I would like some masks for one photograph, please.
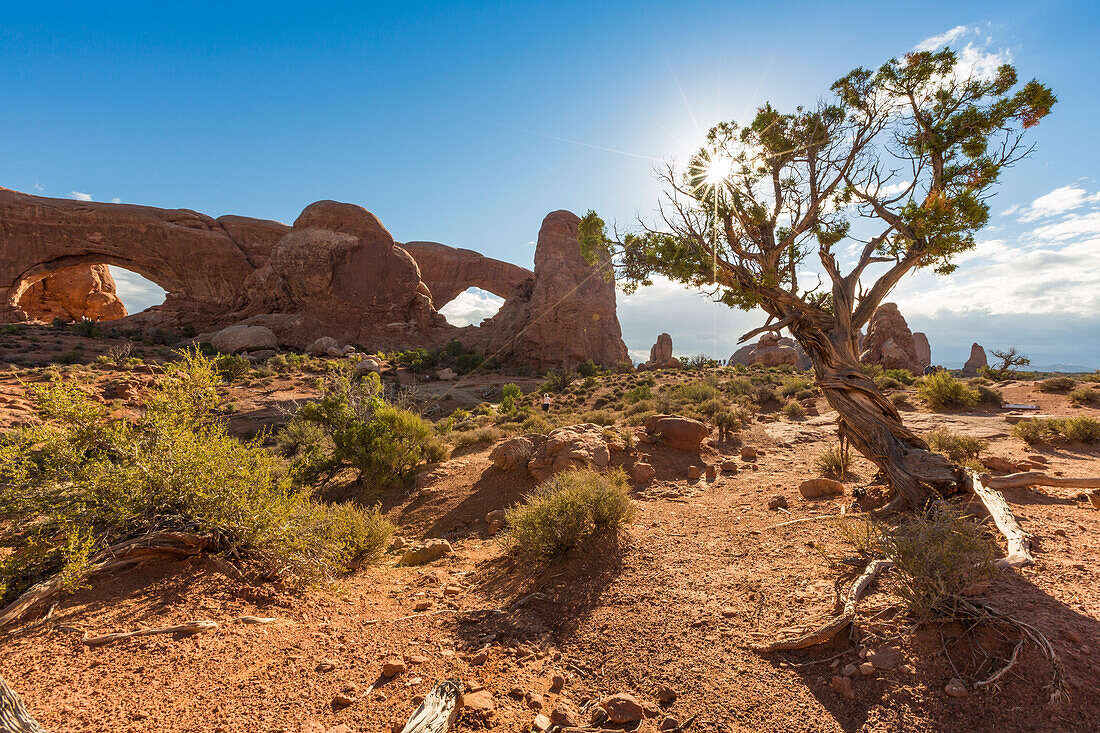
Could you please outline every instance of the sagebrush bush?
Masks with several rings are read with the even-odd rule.
[[[978,438],[958,433],[944,426],[940,426],[929,432],[923,436],[930,449],[945,456],[954,463],[964,464],[976,461],[988,446],[987,442]]]
[[[523,395],[522,390],[515,384],[509,383],[502,386],[502,394],[500,406],[501,411],[509,413],[513,412],[516,408],[516,401],[522,399]]]
[[[868,518],[847,520],[841,523],[842,532],[865,556],[887,558],[893,561],[901,577],[896,590],[905,603],[911,615],[918,620],[954,616],[950,599],[961,594],[976,583],[992,576],[995,571],[994,561],[996,549],[993,539],[981,525],[966,518],[960,509],[944,500],[930,505],[929,511],[916,514],[903,525],[893,530]]]
[[[917,386],[918,395],[930,407],[934,409],[963,409],[975,407],[979,400],[979,393],[945,371],[940,371],[922,378]]]
[[[225,381],[230,382],[238,380],[248,374],[250,369],[250,363],[243,357],[236,355],[224,355],[216,358],[214,363],[215,369],[220,377]]]
[[[68,588],[79,586],[91,555],[117,542],[164,530],[215,535],[226,546],[260,564],[270,574],[317,580],[382,552],[392,528],[376,511],[318,503],[309,491],[293,487],[280,461],[256,441],[242,442],[230,436],[217,414],[219,377],[213,361],[194,350],[183,352],[152,387],[143,413],[137,418],[118,418],[74,380],[62,379],[31,387],[39,422],[5,434],[0,441],[0,525],[8,528],[0,536],[0,544],[11,549],[10,554],[0,553],[0,600],[8,600],[40,578],[60,572]]]
[[[645,401],[651,400],[653,396],[650,386],[646,384],[640,384],[625,393],[624,397],[627,403],[632,404],[636,404]]]
[[[903,392],[895,392],[890,394],[888,398],[891,403],[896,407],[900,407],[907,404],[909,395]]]
[[[1013,434],[1030,444],[1046,442],[1059,438],[1092,444],[1100,442],[1100,420],[1086,416],[1066,418],[1038,418],[1022,421],[1013,426]]]
[[[1084,416],[1064,418],[1057,419],[1059,434],[1068,440],[1080,441],[1091,444],[1100,442],[1100,421],[1095,418]]]
[[[450,437],[450,441],[455,448],[461,448],[476,445],[492,443],[503,437],[503,431],[495,427],[487,426],[453,433]]]
[[[850,473],[850,456],[848,452],[841,449],[841,445],[834,445],[820,452],[814,460],[814,467],[820,475],[840,480],[845,479]]]
[[[799,402],[793,399],[788,401],[782,406],[782,411],[784,415],[793,420],[797,420],[804,419],[807,414],[807,409]]]
[[[621,530],[637,511],[629,495],[625,473],[620,468],[604,473],[589,469],[574,469],[556,475],[544,482],[521,503],[507,510],[506,522],[507,530],[501,540],[511,553],[532,559],[547,560],[566,552],[598,534],[609,534]]]
[[[998,389],[982,385],[977,385],[974,388],[978,395],[978,399],[979,403],[992,405],[998,407],[1004,405],[1004,397],[1002,392]]]
[[[1053,377],[1040,381],[1035,387],[1042,392],[1067,392],[1075,388],[1077,383],[1074,379],[1067,377]]]
[[[437,462],[447,457],[447,449],[432,425],[415,413],[390,404],[381,397],[381,384],[377,374],[369,373],[358,381],[342,372],[335,372],[322,382],[318,399],[301,406],[289,423],[309,423],[319,428],[323,438],[310,444],[300,444],[293,467],[295,475],[301,483],[311,483],[319,479],[327,481],[345,467],[357,471],[359,480],[379,489],[395,488],[406,484],[419,464]]]
[[[1093,404],[1100,403],[1100,391],[1090,387],[1081,387],[1070,392],[1069,397],[1070,402],[1075,405]]]

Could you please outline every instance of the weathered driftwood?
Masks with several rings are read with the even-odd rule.
[[[427,696],[410,718],[400,733],[446,733],[457,717],[462,690],[461,680],[456,679],[440,682]]]
[[[163,634],[177,634],[192,635],[218,628],[218,622],[210,620],[187,622],[183,624],[165,627],[158,627],[127,632],[112,633],[94,637],[85,637],[82,641],[87,646],[100,646],[126,639],[144,636]]]
[[[991,477],[984,484],[992,489],[1019,488],[1034,486],[1044,486],[1074,488],[1100,488],[1100,477],[1089,477],[1077,478],[1055,477],[1039,471],[1031,471]]]
[[[19,695],[7,685],[4,679],[0,675],[0,733],[47,733],[44,729],[33,719],[26,709]]]
[[[153,558],[177,558],[198,555],[213,544],[209,538],[187,533],[162,532],[141,537],[111,546],[92,556],[89,561],[89,568],[84,578],[126,568]],[[19,620],[36,607],[52,600],[61,595],[63,591],[61,577],[55,576],[30,588],[0,612],[0,628]]]
[[[769,653],[777,651],[802,649],[832,640],[838,633],[846,628],[854,621],[856,609],[860,596],[864,593],[879,572],[893,566],[893,561],[880,559],[871,562],[851,587],[842,612],[827,623],[813,632],[797,637],[777,640],[765,645],[756,646],[756,650],[763,653]]]
[[[1011,566],[1016,567],[1035,563],[1030,550],[1030,535],[1022,529],[1000,492],[984,484],[980,475],[972,471],[970,475],[973,491],[981,500],[992,517],[999,531],[1005,536],[1007,543],[1007,557],[996,562],[999,567]]]

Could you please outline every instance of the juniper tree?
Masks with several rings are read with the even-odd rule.
[[[902,424],[899,413],[859,368],[858,335],[891,289],[907,274],[922,268],[946,275],[956,269],[955,257],[975,247],[974,234],[988,222],[991,191],[1004,170],[1030,154],[1025,133],[1049,113],[1057,98],[1038,80],[1019,85],[1015,68],[1007,64],[986,76],[963,73],[955,53],[948,48],[891,59],[876,70],[858,68],[833,83],[830,96],[812,106],[784,113],[765,103],[747,125],[727,122],[716,124],[684,170],[669,165],[660,173],[665,191],[658,222],[621,237],[591,211],[581,223],[582,247],[590,259],[609,257],[626,290],[650,284],[655,274],[709,292],[724,305],[748,310],[757,307],[767,314],[766,324],[740,337],[740,343],[764,332],[788,329],[812,360],[818,386],[838,415],[839,433],[884,472],[896,493],[889,507],[922,506],[936,493],[952,493],[962,478],[953,465]],[[815,258],[822,271],[814,288],[798,280]]]

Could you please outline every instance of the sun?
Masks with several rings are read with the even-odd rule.
[[[733,162],[731,158],[720,151],[715,151],[710,158],[704,165],[704,180],[707,185],[711,187],[716,187],[723,183],[729,176],[732,170]]]

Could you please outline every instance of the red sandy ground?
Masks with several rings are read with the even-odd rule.
[[[422,568],[395,567],[396,558],[341,579],[332,587],[303,591],[231,578],[210,561],[151,566],[65,598],[49,620],[0,636],[0,671],[48,731],[262,731],[291,733],[343,723],[360,732],[399,730],[422,696],[439,680],[453,677],[492,692],[497,710],[488,722],[464,714],[454,730],[522,731],[537,714],[508,692],[515,687],[545,696],[544,714],[563,700],[578,708],[583,722],[600,697],[626,690],[661,711],[637,730],[655,731],[665,714],[684,721],[696,715],[692,731],[1096,730],[1100,712],[1100,585],[1097,573],[1100,515],[1070,489],[1008,489],[1005,497],[1035,541],[1036,566],[1000,574],[982,600],[1033,625],[1051,640],[1064,668],[1070,701],[1055,705],[1048,700],[1051,669],[1031,646],[996,688],[952,699],[943,687],[954,674],[942,650],[946,642],[964,667],[972,648],[962,626],[914,627],[900,610],[887,576],[862,603],[858,634],[803,652],[761,655],[749,649],[753,643],[813,627],[834,612],[835,583],[852,579],[855,569],[827,561],[853,554],[834,521],[817,520],[777,527],[782,521],[837,513],[853,504],[851,497],[803,500],[796,490],[820,450],[833,442],[832,415],[818,399],[823,415],[801,422],[771,418],[744,431],[744,442],[764,451],[757,463],[712,483],[684,479],[687,466],[737,455],[736,445],[708,449],[700,456],[638,443],[659,471],[656,483],[636,489],[640,513],[619,542],[599,543],[541,569],[516,564],[486,535],[485,513],[511,504],[534,486],[525,472],[503,473],[492,467],[485,448],[462,453],[422,476],[417,490],[385,509],[401,534],[411,539],[445,537],[456,553]],[[1012,436],[999,410],[941,416],[911,410],[904,415],[923,431],[941,423],[990,439],[989,454],[1017,460],[1038,451],[1066,476],[1100,475],[1100,451],[1075,444],[1031,448]],[[219,621],[219,629],[192,637],[150,636],[90,649],[81,643],[82,636],[202,619]],[[890,645],[901,651],[896,668],[853,677],[854,701],[838,696],[830,682],[837,667],[861,662],[860,651]],[[1027,382],[1004,388],[1009,401],[1038,403],[1046,414],[1098,414],[1098,410],[1070,408],[1064,395],[1041,395]],[[310,393],[303,382],[237,400],[243,414]],[[0,381],[0,410],[10,420],[22,417],[21,388],[7,377]],[[424,658],[391,680],[380,678],[381,661],[390,654]],[[245,615],[283,618],[270,625],[247,625],[234,620]],[[667,707],[656,704],[661,685],[671,686],[679,697]],[[334,706],[333,697],[347,688],[359,699],[347,707]],[[786,496],[790,513],[766,508],[775,493]],[[870,465],[859,461],[855,485],[871,480]],[[551,691],[551,678],[559,672],[568,678],[562,690]],[[485,647],[489,659],[475,666],[471,653]],[[315,671],[320,659],[332,660],[334,671]],[[427,613],[412,610],[424,598],[433,604]]]

